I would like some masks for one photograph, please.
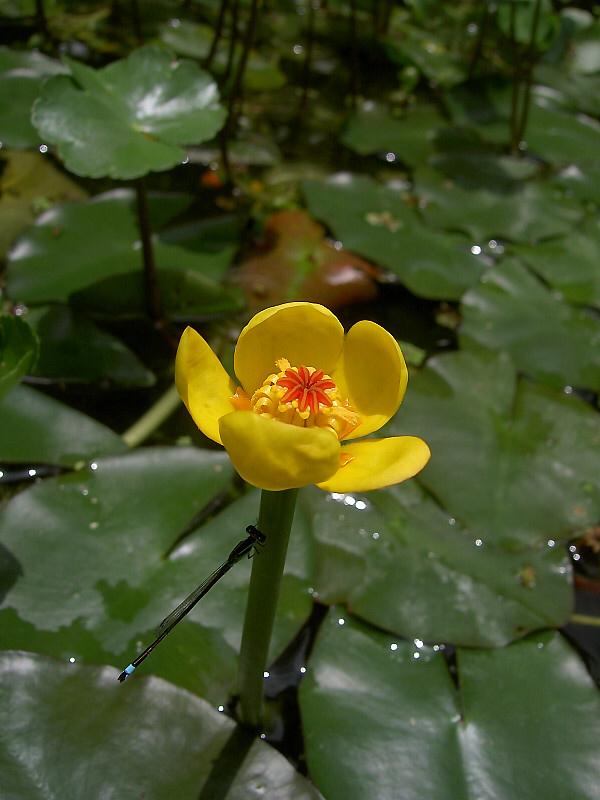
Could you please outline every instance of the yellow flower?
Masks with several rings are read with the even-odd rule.
[[[182,335],[176,359],[176,382],[178,391],[195,422],[206,436],[225,446],[236,470],[249,483],[267,490],[283,490],[315,483],[323,490],[335,492],[366,491],[398,483],[415,475],[425,466],[431,454],[426,443],[417,437],[407,436],[349,442],[378,430],[393,416],[402,401],[408,376],[403,356],[395,339],[380,326],[367,320],[356,323],[345,336],[339,320],[324,306],[303,301],[268,308],[255,315],[241,332],[235,349],[234,368],[241,386],[234,383],[204,339],[189,326]]]

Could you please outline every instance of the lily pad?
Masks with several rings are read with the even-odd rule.
[[[124,387],[151,386],[155,383],[155,376],[144,365],[137,356],[116,337],[98,328],[94,323],[65,306],[40,307],[29,312],[26,317],[28,323],[32,325],[41,341],[40,355],[34,374],[54,381],[67,382],[94,382],[113,383]]]
[[[534,246],[516,245],[511,250],[530,266],[551,287],[561,293],[566,300],[581,305],[590,305],[600,309],[600,223],[596,220],[589,220],[566,237],[554,239],[539,243]]]
[[[198,512],[230,485],[232,470],[225,453],[178,448],[143,449],[125,456],[95,460],[88,470],[46,481],[15,497],[5,508],[0,529],[0,541],[22,567],[22,574],[5,597],[2,626],[4,638],[11,647],[22,642],[24,623],[44,633],[37,641],[47,654],[60,655],[69,649],[76,660],[95,661],[100,653],[122,668],[153,638],[156,625],[221,562],[245,535],[245,526],[256,520],[260,496],[254,491],[226,508],[222,513],[179,541]],[[251,562],[245,559],[234,567],[146,663],[140,674],[157,674],[222,704],[235,686],[237,662]],[[311,565],[309,543],[302,530],[290,549],[271,653],[274,658],[293,638],[310,613],[312,606],[307,575]],[[29,534],[18,537],[16,520],[21,530]],[[69,580],[65,580],[64,567],[69,564]]]
[[[120,189],[98,195],[84,203],[67,203],[45,212],[15,243],[8,255],[7,293],[13,298],[31,304],[67,301],[72,293],[113,275],[142,270],[141,245],[135,210],[134,193],[130,190]],[[188,206],[191,199],[186,195],[150,195],[149,200],[152,227],[158,230]],[[172,253],[168,248],[166,262],[157,254],[158,267],[170,266]]]
[[[398,190],[379,184],[367,177],[340,173],[325,181],[304,181],[303,189],[308,207],[312,215],[326,223],[345,247],[394,272],[413,293],[424,297],[452,299],[460,297],[467,288],[479,280],[481,269],[476,258],[470,253],[467,241],[439,233],[425,226]]]
[[[0,232],[0,257],[4,258],[5,254],[17,235],[34,222],[36,216],[56,203],[71,200],[82,200],[87,196],[85,191],[67,176],[56,168],[48,158],[39,153],[22,151],[6,152],[4,167],[0,179],[0,214],[2,218],[2,226]]]
[[[176,269],[157,269],[157,280],[163,311],[168,318],[174,320],[188,321],[193,318],[202,319],[228,313],[234,313],[244,308],[244,299],[242,293],[234,287],[228,288],[192,270]],[[111,276],[98,282],[92,286],[74,293],[71,297],[74,306],[84,311],[102,318],[121,318],[128,319],[146,316],[147,312],[144,296],[144,280],[140,271]]]
[[[462,301],[463,322],[460,331],[462,342],[474,342],[487,348],[509,352],[518,368],[542,381],[561,388],[568,384],[600,392],[600,321],[588,312],[574,308],[558,297],[516,260],[506,259],[483,275],[481,284],[465,294]]]
[[[7,314],[1,314],[0,319],[0,398],[4,396],[14,385],[18,383],[22,376],[31,372],[37,360],[39,351],[39,343],[38,338],[32,329],[23,319]]]
[[[341,138],[342,143],[359,154],[366,155],[381,153],[391,153],[393,158],[411,166],[425,162],[433,152],[436,130],[446,124],[440,114],[431,106],[420,105],[404,116],[393,116],[388,109],[368,100],[350,117]]]
[[[71,467],[95,456],[121,452],[127,449],[122,439],[108,428],[87,416],[42,393],[25,386],[17,386],[0,401],[0,414],[2,421],[0,432],[0,461],[20,464],[43,463]]]
[[[225,791],[230,800],[245,800],[260,793],[283,800],[319,800],[319,792],[272,747],[236,728],[234,722],[203,700],[158,678],[145,679],[125,688],[115,682],[113,669],[74,665],[31,654],[13,651],[0,654],[0,694],[2,701],[0,759],[4,791],[13,800],[43,800],[48,797],[80,797],[83,786],[90,798],[126,795],[163,800],[196,800],[200,797],[215,797]],[[33,751],[40,757],[31,760]],[[142,739],[143,747],[134,745]]]
[[[174,61],[172,55],[161,47],[147,46],[134,51],[128,57],[97,70],[66,58],[72,76],[59,76],[47,82],[33,109],[32,121],[44,140],[56,146],[67,168],[79,175],[92,178],[107,177],[127,179],[170,168],[181,162],[185,156],[184,146],[198,144],[213,137],[223,125],[227,113],[220,104],[216,85],[210,76],[189,60]]]
[[[576,531],[595,524],[600,513],[600,487],[596,479],[600,469],[600,423],[597,413],[578,398],[518,378],[509,356],[469,352],[458,352],[432,358],[421,372],[413,372],[409,391],[400,411],[386,430],[395,434],[411,434],[423,437],[431,447],[433,457],[418,479],[455,519],[481,539],[484,547],[489,542],[525,542],[543,549],[549,543],[567,540]]]
[[[161,39],[168,47],[179,55],[202,60],[208,56],[214,35],[213,28],[184,20],[177,19],[164,26],[160,34]],[[268,60],[256,51],[251,49],[243,79],[243,85],[248,90],[267,91],[279,88],[285,84],[286,80],[285,75],[279,68],[276,60]],[[210,69],[217,75],[224,73],[227,65],[229,45],[228,40],[222,40],[221,45],[217,50]],[[235,64],[239,60],[242,50],[241,45],[237,45],[234,52]]]
[[[564,624],[571,611],[572,593],[568,558],[562,549],[547,544],[511,543],[484,541],[449,514],[414,481],[367,495],[304,493],[301,507],[310,523],[316,543],[317,572],[313,585],[322,603],[344,602],[354,614],[384,630],[406,637],[469,646],[502,646],[532,630]]]
[[[67,72],[66,67],[60,62],[50,58],[37,51],[20,51],[0,46],[0,140],[5,147],[18,148],[28,148],[38,146],[44,140],[31,124],[30,117],[32,105],[39,95],[44,82],[50,77]]]
[[[409,800],[426,797],[447,800],[470,796],[490,800],[512,800],[514,794],[513,774],[519,774],[519,800],[535,800],[540,797],[594,799],[600,775],[595,742],[600,733],[600,701],[592,681],[578,655],[558,634],[542,634],[500,650],[458,650],[455,686],[442,653],[423,646],[423,642],[398,642],[339,613],[330,613],[321,630],[299,693],[309,773],[328,800],[399,797]]]
[[[386,49],[392,60],[402,65],[409,63],[414,64],[429,80],[442,87],[451,87],[462,82],[466,77],[466,64],[461,54],[440,36],[429,30],[425,30],[403,22],[385,41]]]
[[[477,243],[498,238],[521,242],[535,242],[552,236],[565,235],[583,215],[583,211],[576,204],[561,197],[556,190],[546,184],[529,182],[518,185],[511,191],[500,192],[489,189],[464,188],[431,169],[423,168],[417,171],[415,178],[415,187],[425,219],[433,225],[466,233]]]

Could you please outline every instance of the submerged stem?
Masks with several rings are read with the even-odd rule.
[[[181,402],[175,385],[172,385],[148,410],[145,414],[141,417],[126,431],[122,434],[122,438],[126,445],[131,448],[136,447],[146,439],[177,409]]]
[[[241,720],[250,727],[257,728],[261,722],[264,676],[279,594],[298,489],[290,489],[282,492],[262,490],[258,527],[266,536],[266,544],[254,557],[242,638],[239,672],[240,706]]]

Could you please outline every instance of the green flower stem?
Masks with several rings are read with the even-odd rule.
[[[600,617],[593,616],[581,614],[572,614],[569,621],[572,623],[577,624],[591,626],[596,626],[600,627]]]
[[[181,402],[175,385],[173,385],[151,406],[149,410],[126,431],[122,435],[122,439],[131,449],[141,444],[147,438],[177,409]]]
[[[241,720],[248,726],[256,729],[261,723],[264,678],[263,674],[267,663],[270,640],[273,628],[288,544],[298,490],[291,489],[277,492],[262,490],[258,527],[267,537],[265,544],[254,557],[241,645],[239,679]]]

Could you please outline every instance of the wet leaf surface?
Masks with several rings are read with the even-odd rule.
[[[564,624],[571,610],[571,580],[567,557],[562,548],[538,543],[493,542],[461,524],[413,481],[404,485],[363,495],[357,493],[325,495],[315,490],[303,501],[303,517],[311,527],[315,538],[317,571],[314,584],[319,600],[326,603],[345,602],[354,614],[386,631],[411,638],[418,637],[430,642],[447,642],[468,646],[501,646],[531,630]]]
[[[460,330],[461,337],[464,343],[474,342],[490,350],[503,350],[510,353],[517,367],[527,374],[556,387],[573,386],[600,391],[600,322],[593,314],[572,307],[554,293],[517,261],[507,259],[484,274],[480,285],[467,292],[462,300],[463,321]]]
[[[196,515],[217,494],[229,488],[232,471],[226,454],[182,448],[143,449],[125,456],[94,460],[95,467],[56,479],[50,479],[17,496],[6,509],[0,529],[0,541],[21,566],[23,575],[8,592],[2,613],[5,647],[20,647],[25,639],[36,643],[43,652],[60,657],[66,652],[80,661],[112,663],[121,669],[155,637],[154,629],[173,608],[223,561],[236,543],[245,537],[245,527],[257,519],[259,495],[251,492],[179,542],[179,538]],[[236,565],[144,665],[142,674],[158,674],[217,703],[224,703],[235,685],[237,660],[251,561],[245,560]],[[273,658],[283,649],[309,615],[313,603],[308,592],[310,542],[302,531],[290,549],[271,654]],[[67,581],[57,566],[67,558],[72,568]]]
[[[519,798],[534,800],[540,796],[593,800],[600,775],[594,739],[600,734],[598,694],[580,658],[558,634],[537,635],[500,650],[457,650],[456,689],[442,653],[417,642],[395,641],[392,637],[362,626],[338,610],[329,614],[321,630],[300,693],[309,769],[314,781],[329,800],[375,796],[379,798],[398,798],[399,789],[406,800],[425,796],[439,798],[475,797],[496,800],[514,797],[513,769],[519,776]],[[548,764],[561,762],[562,769],[548,771]]]
[[[599,468],[600,425],[597,413],[578,398],[518,378],[508,355],[459,352],[433,357],[422,371],[413,373],[410,389],[399,412],[385,430],[390,433],[419,435],[427,441],[433,453],[432,459],[418,479],[453,517],[486,543],[526,543],[544,548],[549,540],[563,541],[571,537],[574,531],[593,525],[600,511],[600,492],[596,478]]]
[[[128,179],[177,166],[185,157],[184,146],[196,144],[213,137],[222,126],[225,118],[225,110],[220,106],[217,88],[211,77],[189,60],[175,62],[169,52],[154,45],[135,50],[126,58],[115,62],[100,70],[95,70],[71,59],[66,60],[72,75],[57,77],[47,83],[33,110],[32,120],[42,138],[57,147],[60,156],[69,170],[81,176],[100,178]]]
[[[5,397],[0,400],[0,414],[3,422],[0,432],[0,461],[19,464],[43,463],[71,467],[93,457],[126,450],[126,446],[120,437],[108,428],[95,420],[44,394],[26,386],[16,387]]]
[[[52,659],[21,652],[6,652],[0,656],[0,692],[2,699],[0,758],[4,789],[9,797],[41,800],[50,794],[74,798],[84,791],[93,797],[127,794],[159,800],[176,797],[183,800],[213,797],[224,791],[231,800],[274,796],[299,800],[318,800],[319,792],[272,747],[238,730],[233,722],[205,701],[158,678],[143,679],[134,685],[119,686],[112,669],[58,663]]]
[[[308,207],[312,215],[326,223],[343,246],[394,272],[413,293],[430,298],[446,297],[457,298],[480,278],[481,270],[476,259],[470,254],[468,241],[440,233],[425,226],[405,200],[400,191],[381,185],[366,177],[341,173],[324,182],[304,181],[303,189]]]

